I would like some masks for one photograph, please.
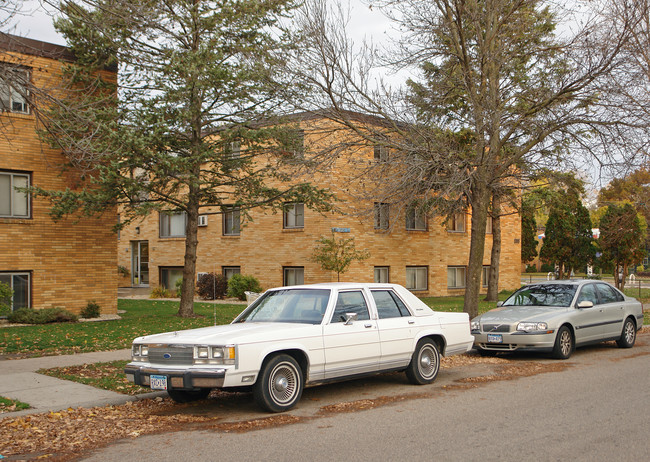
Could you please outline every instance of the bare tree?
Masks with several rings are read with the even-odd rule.
[[[568,147],[600,154],[600,160],[607,163],[614,149],[602,150],[606,140],[621,132],[644,128],[637,117],[610,109],[601,92],[614,71],[622,66],[622,54],[637,23],[632,14],[617,26],[608,18],[595,14],[584,16],[580,30],[556,32],[563,6],[540,0],[438,0],[430,2],[381,0],[367,2],[381,9],[395,22],[401,33],[394,47],[382,52],[366,44],[355,47],[345,31],[346,12],[329,9],[324,0],[310,0],[298,21],[304,33],[297,61],[301,80],[314,96],[304,103],[327,109],[331,118],[375,141],[381,140],[392,148],[391,165],[374,184],[376,196],[404,203],[417,199],[436,214],[448,217],[459,209],[471,209],[472,217],[468,277],[464,310],[473,316],[477,314],[487,218],[492,197],[504,195],[522,180],[521,175],[541,167],[561,165]],[[380,65],[409,70],[413,76],[401,90],[375,84],[373,71]],[[382,118],[386,124],[376,131],[351,121],[345,110],[358,111]]]

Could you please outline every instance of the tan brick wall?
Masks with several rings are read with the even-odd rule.
[[[338,234],[342,238],[354,237],[357,249],[367,249],[371,256],[365,261],[353,263],[349,271],[341,276],[342,281],[373,282],[375,266],[389,266],[390,282],[406,285],[406,266],[428,266],[428,290],[416,293],[420,295],[448,295],[464,293],[464,289],[448,289],[447,284],[447,266],[467,266],[470,243],[470,214],[466,218],[466,232],[460,233],[447,232],[440,219],[430,219],[427,231],[407,231],[404,216],[398,216],[391,210],[391,232],[374,230],[372,213],[361,216],[354,211],[372,210],[372,202],[360,202],[345,191],[355,187],[350,181],[353,169],[364,168],[373,158],[372,146],[343,155],[327,170],[310,177],[314,184],[329,187],[347,201],[340,204],[341,212],[324,216],[306,209],[304,229],[283,229],[283,213],[251,211],[252,221],[243,226],[240,236],[222,236],[222,216],[209,209],[202,209],[201,213],[208,213],[208,226],[198,228],[197,272],[221,272],[224,266],[240,266],[242,274],[251,274],[258,278],[265,289],[283,285],[283,267],[304,266],[305,283],[336,281],[336,274],[324,271],[317,264],[309,261],[319,236],[331,236],[331,227],[349,228],[351,232]],[[149,247],[149,287],[159,286],[159,267],[183,267],[184,238],[160,238],[158,230],[158,214],[156,213],[125,228],[118,243],[118,264],[131,268],[131,241],[145,240]],[[520,286],[520,221],[517,213],[502,218],[502,243],[500,289],[513,289]],[[484,264],[489,266],[492,237],[487,235]],[[328,143],[323,130],[318,130],[320,143]]]
[[[36,197],[31,203],[31,219],[0,218],[0,271],[27,272],[31,273],[31,300],[33,308],[62,307],[78,314],[91,299],[100,305],[102,314],[117,313],[117,275],[116,236],[111,230],[117,215],[115,211],[109,211],[100,218],[76,220],[70,217],[55,223],[50,217],[48,201]],[[77,179],[70,173],[61,173],[66,158],[59,152],[40,142],[36,132],[37,122],[33,115],[0,113],[0,169],[30,173],[32,185],[52,190],[78,187]],[[60,64],[55,60],[34,56],[9,54],[0,52],[0,61],[17,62],[30,68],[32,82],[40,88],[56,88],[60,73]]]

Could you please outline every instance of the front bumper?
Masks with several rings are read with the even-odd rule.
[[[547,331],[530,333],[522,332],[497,333],[501,336],[502,342],[498,343],[488,341],[488,334],[493,334],[488,332],[471,331],[474,338],[474,347],[485,350],[506,352],[523,351],[552,351],[555,343],[555,330],[552,329]]]
[[[204,369],[194,369],[184,368],[180,369],[170,368],[160,368],[149,365],[143,365],[135,363],[130,363],[125,366],[124,371],[128,380],[140,386],[150,387],[150,379],[151,375],[167,376],[167,389],[192,390],[199,388],[219,388],[223,387],[227,369],[226,368]]]

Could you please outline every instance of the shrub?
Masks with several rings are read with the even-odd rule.
[[[221,299],[225,297],[228,290],[228,282],[225,276],[221,274],[207,273],[200,276],[197,283],[197,292],[200,297],[208,300]]]
[[[541,265],[541,272],[546,273],[551,272],[555,272],[555,268],[554,265],[547,263],[545,263]]]
[[[118,265],[117,270],[119,275],[123,277],[129,277],[130,275],[130,273],[127,267],[120,265]]]
[[[81,313],[81,317],[86,318],[96,318],[100,317],[100,314],[101,310],[99,305],[94,301],[89,301],[85,308],[82,309]]]
[[[10,287],[6,284],[0,282],[0,316],[4,316],[8,315],[11,311],[11,299],[13,292]]]
[[[39,310],[35,310],[30,308],[22,308],[13,312],[8,316],[8,320],[13,323],[36,324],[58,323],[69,322],[78,322],[78,316],[60,307],[56,307]]]
[[[525,271],[527,273],[536,273],[537,271],[536,267],[533,265],[527,265]]]
[[[156,287],[151,291],[149,299],[150,298],[171,298],[171,292],[167,289],[163,287]]]
[[[248,275],[234,274],[228,282],[228,296],[237,298],[240,300],[246,300],[245,291],[257,292],[263,292],[258,280],[253,275]]]

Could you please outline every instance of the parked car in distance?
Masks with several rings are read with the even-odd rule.
[[[134,339],[132,347],[132,361],[124,367],[127,378],[134,383],[156,390],[166,390],[171,398],[178,402],[186,402],[205,398],[213,388],[234,389],[251,386],[255,400],[264,411],[279,412],[289,410],[299,401],[304,386],[389,371],[405,371],[408,380],[416,385],[434,382],[439,370],[441,354],[447,356],[470,351],[473,342],[467,313],[435,312],[404,287],[392,284],[330,283],[276,288],[269,290],[244,310],[231,324],[151,335]]]
[[[636,333],[643,325],[642,304],[632,297],[628,297],[608,283],[591,280],[569,280],[564,281],[549,281],[523,286],[496,308],[474,318],[471,322],[471,330],[474,337],[474,345],[478,352],[485,355],[497,353],[530,350],[548,352],[556,359],[568,359],[576,347],[615,339],[619,347],[630,348],[635,344]]]

